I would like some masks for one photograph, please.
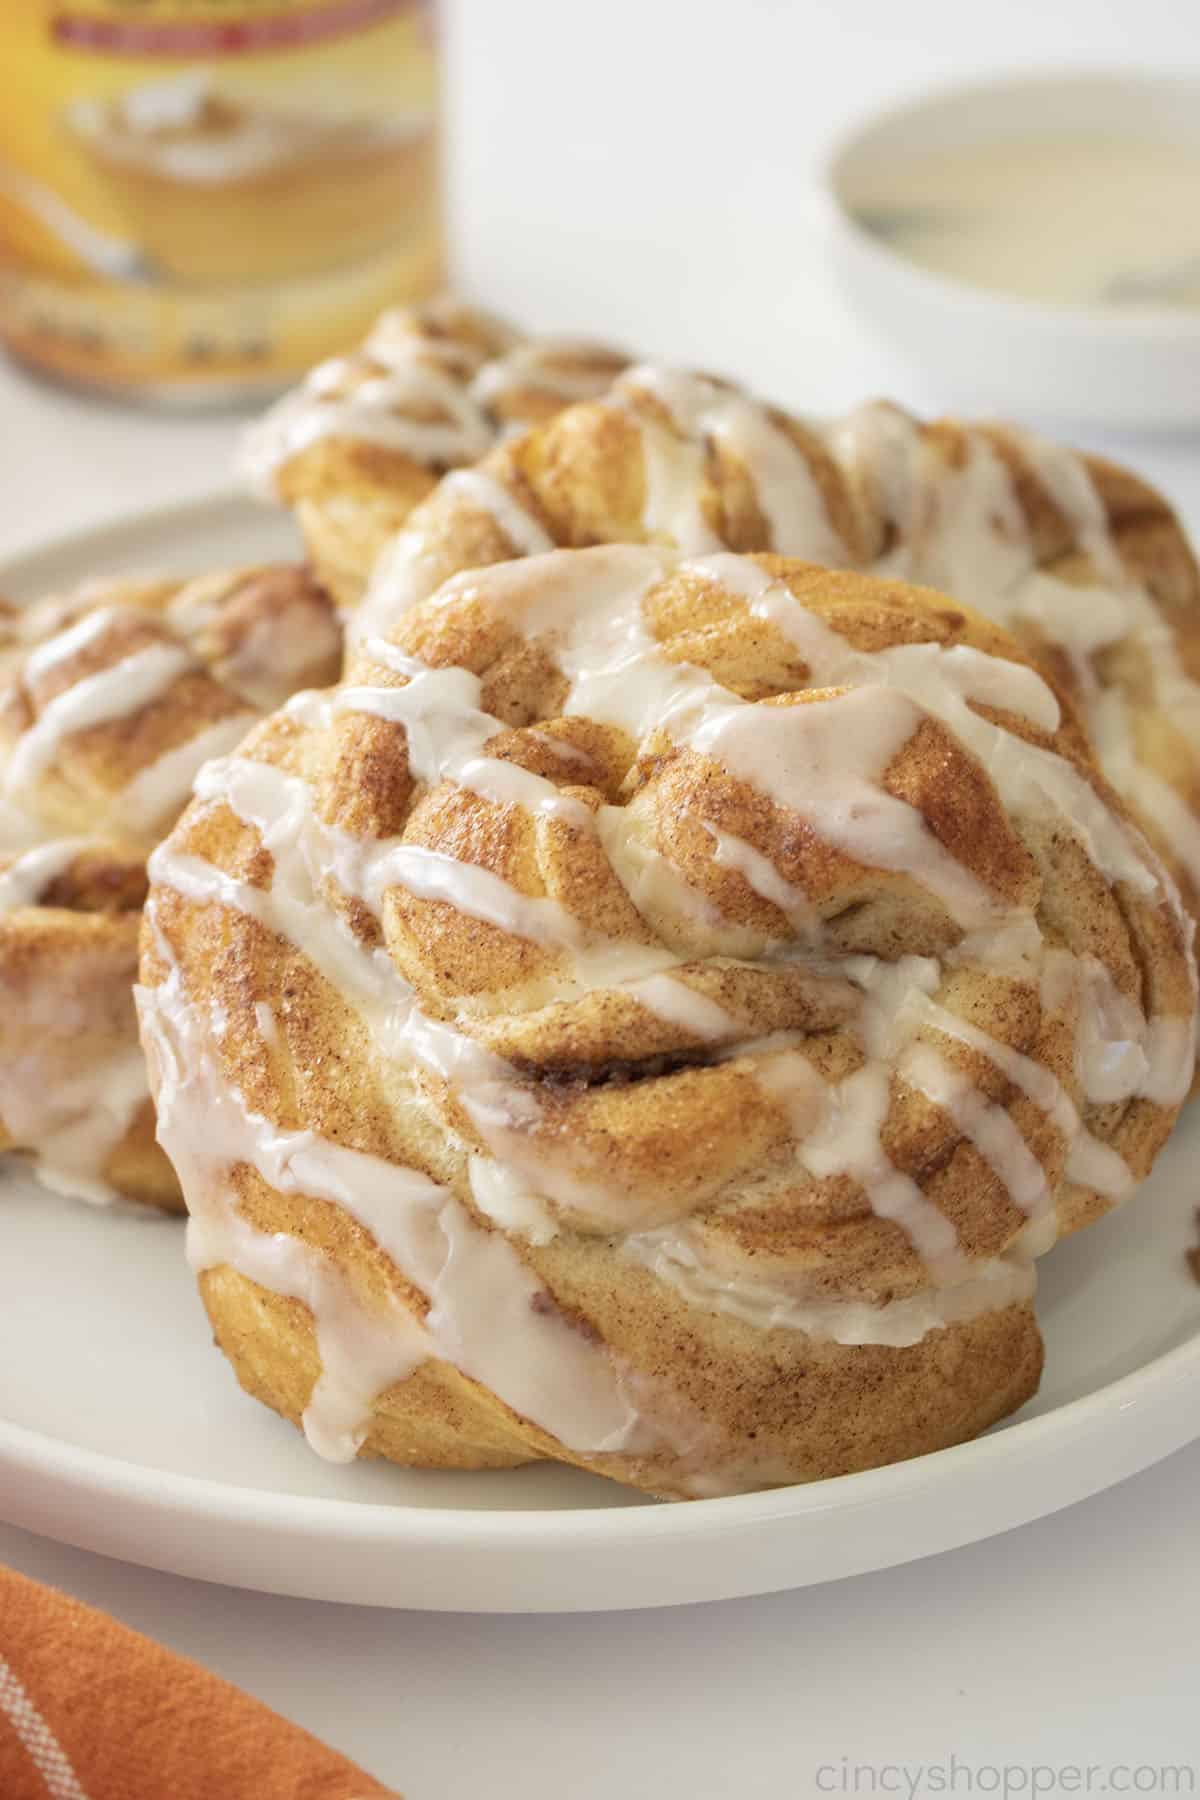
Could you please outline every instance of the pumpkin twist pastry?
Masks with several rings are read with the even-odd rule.
[[[854,1471],[964,1440],[1023,1403],[1040,1379],[1032,1258],[1130,1193],[1168,1134],[1191,1077],[1196,995],[1189,933],[1170,879],[1095,767],[1081,731],[1013,641],[980,616],[927,590],[769,555],[686,558],[651,546],[555,552],[459,576],[359,650],[339,688],[296,700],[200,776],[195,800],[152,861],[138,1002],[161,1132],[190,1209],[189,1249],[217,1340],[247,1391],[296,1422],[325,1455],[476,1469],[558,1458],[668,1498],[717,1493]]]
[[[553,547],[609,542],[658,542],[691,552],[771,550],[922,582],[968,601],[1011,631],[1068,694],[1083,717],[1106,775],[1131,806],[1179,882],[1192,915],[1200,918],[1200,573],[1184,532],[1163,497],[1125,469],[1011,427],[919,422],[886,402],[868,405],[833,423],[803,422],[713,379],[648,366],[629,370],[603,400],[578,406],[494,450],[475,469],[445,481],[415,513],[383,557],[360,627],[374,633],[457,570]]]
[[[487,314],[444,300],[383,314],[359,350],[317,365],[299,387],[283,397],[245,436],[240,457],[241,472],[254,488],[293,509],[316,574],[342,606],[352,607],[360,600],[379,550],[446,471],[478,460],[502,435],[548,418],[566,405],[602,394],[629,359],[603,345],[566,339],[524,340],[508,326]]]
[[[300,567],[243,568],[181,581],[95,582],[66,597],[0,613],[0,1149],[27,1151],[47,1184],[98,1201],[118,1195],[179,1210],[174,1172],[157,1146],[132,1000],[147,854],[182,810],[197,769],[208,757],[232,750],[248,728],[300,686],[334,678],[340,657],[340,631],[331,602]]]

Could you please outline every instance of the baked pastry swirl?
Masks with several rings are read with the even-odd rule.
[[[1010,630],[1068,694],[1082,715],[1108,778],[1132,807],[1179,882],[1193,916],[1200,917],[1200,574],[1185,534],[1164,499],[1131,472],[1010,427],[919,422],[889,403],[870,404],[833,423],[801,421],[712,379],[645,365],[622,375],[607,398],[571,408],[543,426],[499,446],[475,468],[449,476],[417,511],[384,557],[360,626],[365,633],[383,631],[398,613],[461,569],[553,547],[609,542],[658,542],[692,552],[769,550],[922,582],[967,601]]]
[[[358,352],[320,364],[246,433],[240,461],[243,474],[253,487],[293,508],[315,571],[340,604],[351,607],[360,599],[378,551],[446,470],[477,461],[504,433],[544,420],[566,405],[602,394],[629,359],[603,345],[566,339],[526,340],[491,315],[444,300],[383,314]]]
[[[0,612],[0,1148],[29,1152],[45,1182],[90,1199],[129,1198],[178,1209],[178,1183],[157,1145],[132,1001],[147,853],[179,815],[199,766],[210,756],[230,752],[250,726],[299,687],[333,679],[340,657],[340,631],[329,599],[300,567],[272,566],[223,571],[189,580],[95,582],[64,598]]]
[[[476,1469],[558,1458],[669,1498],[726,1492],[859,1470],[968,1438],[1026,1400],[1040,1377],[1032,1259],[1130,1193],[1167,1135],[1191,1080],[1196,1009],[1189,929],[1162,866],[1098,772],[1075,719],[1010,638],[969,609],[923,589],[769,555],[684,557],[649,545],[556,552],[461,575],[360,645],[342,685],[297,699],[201,776],[196,799],[152,860],[138,1004],[161,1128],[191,1214],[188,1245],[215,1334],[245,1389],[303,1427],[325,1455]]]

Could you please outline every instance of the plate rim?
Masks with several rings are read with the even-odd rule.
[[[1017,1469],[1022,1479],[1000,1509],[1005,1520],[973,1519],[906,1553],[901,1545],[870,1552],[857,1568],[888,1566],[990,1536],[1072,1504],[1148,1466],[1200,1436],[1200,1408],[1183,1405],[1189,1387],[1200,1390],[1200,1310],[1185,1338],[1114,1379],[1031,1418],[1018,1418],[979,1438],[880,1468],[747,1494],[708,1498],[678,1505],[654,1503],[537,1508],[459,1507],[300,1494],[161,1469],[0,1418],[0,1518],[66,1541],[168,1570],[286,1593],[436,1609],[470,1609],[469,1599],[434,1597],[396,1599],[393,1592],[341,1594],[315,1577],[264,1573],[261,1583],[211,1572],[221,1554],[164,1551],[127,1545],[120,1531],[57,1516],[64,1498],[100,1500],[151,1514],[163,1525],[183,1521],[233,1535],[238,1550],[252,1548],[265,1530],[287,1543],[414,1551],[483,1553],[541,1551],[556,1571],[574,1551],[644,1551],[668,1539],[694,1553],[706,1540],[747,1540],[807,1519],[901,1514],[932,1493],[943,1505],[993,1471]],[[0,562],[0,582],[20,587],[39,581],[39,568],[54,558],[114,555],[144,531],[197,530],[231,512],[270,519],[273,510],[231,483],[173,501],[145,506],[26,545]],[[756,1593],[850,1573],[836,1559],[825,1573],[757,1573],[709,1591],[655,1592],[645,1599],[575,1600],[569,1596],[487,1599],[481,1608],[492,1611],[579,1610]],[[1057,1471],[1053,1494],[1033,1477],[1071,1447],[1088,1444],[1093,1453]],[[1110,1446],[1105,1468],[1095,1466],[1094,1452],[1102,1439]]]
[[[177,522],[185,529],[200,524],[207,514],[219,515],[233,510],[263,520],[265,530],[272,519],[286,531],[289,515],[282,505],[258,498],[251,492],[229,481],[173,500],[135,507],[89,525],[74,526],[48,538],[24,544],[0,558],[0,583],[19,586],[37,578],[37,566],[46,561],[94,548],[98,553],[146,529],[167,529]],[[303,546],[298,536],[295,541],[297,559],[303,555]],[[19,607],[27,603],[23,597],[15,601]]]
[[[744,1494],[703,1498],[681,1505],[647,1500],[642,1505],[549,1508],[454,1508],[294,1494],[154,1468],[0,1418],[0,1468],[11,1466],[67,1482],[94,1473],[115,1497],[134,1497],[151,1484],[175,1512],[202,1512],[207,1501],[214,1521],[254,1525],[282,1512],[290,1524],[338,1537],[338,1526],[352,1521],[359,1532],[403,1521],[433,1522],[430,1538],[484,1539],[499,1520],[503,1536],[595,1539],[615,1522],[640,1535],[660,1536],[666,1521],[711,1521],[715,1530],[772,1519],[847,1510],[847,1501],[869,1507],[905,1491],[909,1494],[967,1465],[1009,1460],[1023,1448],[1035,1454],[1046,1449],[1045,1439],[1086,1437],[1109,1415],[1117,1417],[1162,1400],[1194,1379],[1200,1385],[1200,1317],[1194,1334],[1111,1382],[1035,1416],[1003,1424],[980,1437],[882,1467]],[[1193,1421],[1184,1422],[1177,1449],[1200,1436],[1200,1407]]]

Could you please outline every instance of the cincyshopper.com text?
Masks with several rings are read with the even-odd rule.
[[[906,1800],[924,1800],[928,1796],[998,1796],[1003,1800],[1014,1796],[1037,1797],[1064,1795],[1106,1795],[1193,1796],[1199,1791],[1195,1764],[1070,1763],[993,1763],[964,1761],[952,1754],[946,1761],[928,1763],[867,1763],[843,1756],[838,1762],[819,1764],[814,1771],[817,1794],[841,1796],[902,1796]]]

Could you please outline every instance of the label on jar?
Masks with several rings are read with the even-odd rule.
[[[0,111],[0,333],[17,355],[55,374],[112,388],[173,392],[269,388],[360,335],[383,305],[429,292],[441,273],[436,121],[437,71],[431,0],[5,0],[5,105]]]

